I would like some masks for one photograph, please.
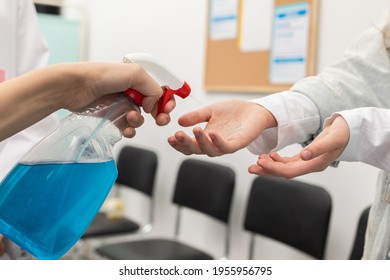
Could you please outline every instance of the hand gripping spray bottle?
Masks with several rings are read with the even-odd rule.
[[[18,163],[2,182],[0,186],[0,232],[24,249],[39,259],[58,259],[70,249],[80,238],[101,207],[117,177],[117,171],[112,152],[113,145],[121,139],[121,130],[126,124],[125,114],[132,110],[138,110],[142,103],[142,94],[129,88],[124,94],[113,95],[89,107],[81,113],[74,113],[64,119],[56,131],[42,140],[27,154]],[[175,94],[183,98],[188,97],[190,90],[188,84],[182,82],[153,58],[146,54],[131,54],[124,57],[124,62],[133,62],[142,65],[144,69],[166,85],[163,87],[165,91],[158,103],[158,113],[162,112],[169,99]]]

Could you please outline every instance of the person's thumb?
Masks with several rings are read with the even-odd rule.
[[[312,142],[312,143],[303,149],[300,153],[300,155],[301,159],[307,161],[333,151],[338,148],[338,143],[328,135],[323,138],[317,141]]]

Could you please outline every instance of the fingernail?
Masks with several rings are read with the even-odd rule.
[[[301,158],[304,160],[310,160],[312,157],[312,153],[308,150],[303,150],[301,154]]]

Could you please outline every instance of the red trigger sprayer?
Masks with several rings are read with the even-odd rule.
[[[176,95],[182,98],[186,98],[190,94],[191,90],[190,86],[184,81],[182,81],[165,67],[161,63],[157,62],[155,58],[148,54],[140,53],[136,53],[132,54],[129,54],[124,57],[123,62],[128,63],[136,63],[141,65],[145,70],[153,75],[158,79],[164,82],[163,91],[164,91],[158,102],[158,108],[157,115],[163,112],[164,108],[173,95]],[[144,96],[139,91],[132,89],[127,89],[124,93],[132,98],[137,105],[141,107],[142,105],[142,101]]]

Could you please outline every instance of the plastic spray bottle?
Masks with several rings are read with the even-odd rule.
[[[1,183],[0,188],[0,232],[38,259],[58,259],[66,253],[80,238],[99,210],[105,200],[117,177],[117,171],[111,148],[122,138],[121,129],[126,127],[126,113],[132,110],[138,110],[142,103],[142,93],[129,89],[123,93],[110,95],[96,103],[91,105],[81,113],[73,113],[64,119],[57,130],[42,140],[20,160]],[[140,64],[154,77],[165,84],[163,96],[159,99],[158,108],[158,113],[162,112],[169,99],[175,94],[183,98],[187,97],[191,91],[187,83],[181,81],[152,57],[146,54],[128,54],[123,61],[127,63],[132,62]]]

